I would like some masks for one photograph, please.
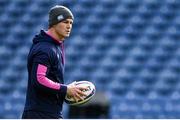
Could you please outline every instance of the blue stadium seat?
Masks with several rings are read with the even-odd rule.
[[[156,74],[157,72],[158,75],[159,71],[162,71],[160,70],[158,71],[156,70],[156,73],[155,73],[152,72],[148,69],[144,69],[146,70],[142,70],[139,74],[139,80],[143,82],[143,84],[148,85],[154,85],[158,80],[157,76],[156,78]]]
[[[171,85],[167,84],[162,81],[160,81],[155,84],[155,89],[160,96],[164,96],[168,97],[172,92],[174,89]]]
[[[113,82],[109,83],[109,89],[111,92],[112,93],[114,94],[112,95],[119,96],[124,96],[127,92],[129,89],[128,90],[128,85],[126,84],[122,84],[120,81],[120,79],[112,79],[111,81]]]

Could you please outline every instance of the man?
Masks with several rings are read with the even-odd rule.
[[[35,36],[33,40],[33,44],[30,50],[28,57],[28,61],[27,65],[28,69],[28,86],[27,90],[26,101],[24,111],[22,117],[24,119],[53,119],[62,118],[62,108],[64,99],[66,94],[72,96],[77,102],[85,94],[81,91],[87,89],[82,87],[75,87],[74,82],[68,85],[64,85],[64,66],[65,62],[64,49],[63,43],[66,37],[69,37],[72,27],[74,17],[71,11],[67,8],[63,6],[57,5],[50,9],[49,14],[49,26],[48,31],[41,30],[39,34]]]

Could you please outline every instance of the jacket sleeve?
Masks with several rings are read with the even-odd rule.
[[[46,75],[49,67],[50,67],[50,63],[51,59],[53,53],[48,52],[44,51],[39,51],[38,54],[34,55],[32,67],[31,76],[32,83],[35,87],[36,88],[41,89],[39,90],[43,91],[47,93],[54,94],[59,94],[65,96],[67,91],[67,87],[66,85],[55,82],[48,78],[47,77]]]

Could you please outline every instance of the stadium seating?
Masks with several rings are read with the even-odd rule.
[[[157,118],[174,118],[172,119],[180,118],[180,104],[179,100],[180,96],[180,44],[180,17],[179,13],[180,7],[180,1],[178,0],[126,0],[64,0],[16,0],[12,1],[6,0],[0,0],[0,35],[1,39],[0,50],[0,112],[0,118],[20,118],[23,110],[25,100],[27,81],[27,77],[26,61],[29,49],[31,45],[33,36],[42,29],[47,29],[48,17],[48,12],[49,8],[56,4],[66,5],[71,8],[75,17],[73,29],[70,37],[66,42],[66,63],[65,82],[69,83],[75,80],[89,80],[95,83],[97,90],[106,93],[110,101],[110,118],[132,118],[143,119],[148,118],[152,119]],[[67,118],[68,106],[65,105],[64,110],[65,118]]]

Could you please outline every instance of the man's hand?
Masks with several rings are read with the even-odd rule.
[[[80,100],[83,100],[83,96],[87,96],[81,91],[88,89],[85,87],[78,87],[74,84],[76,84],[76,81],[68,85],[67,86],[67,95],[70,96],[77,102]]]

